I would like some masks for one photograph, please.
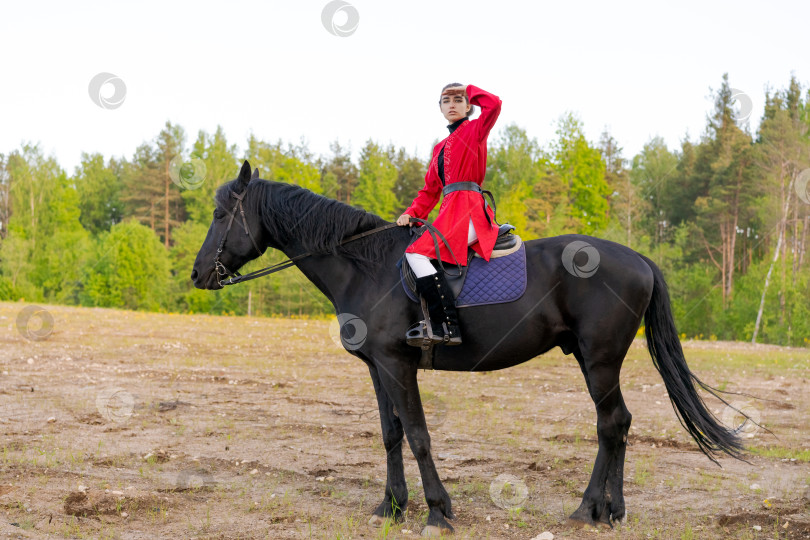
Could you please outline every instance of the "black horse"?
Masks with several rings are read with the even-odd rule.
[[[434,369],[454,371],[485,371],[502,369],[525,362],[557,346],[577,359],[597,411],[598,454],[580,506],[569,518],[576,524],[609,524],[626,516],[623,489],[625,450],[631,415],[625,405],[619,385],[621,365],[644,316],[647,346],[680,422],[710,460],[723,453],[740,458],[744,449],[736,433],[722,426],[708,410],[697,390],[698,385],[716,396],[714,389],[696,378],[686,364],[672,316],[667,288],[661,271],[650,259],[620,244],[584,235],[566,235],[525,242],[529,279],[525,294],[514,302],[460,309],[459,314],[464,342],[459,347],[435,347]],[[223,277],[261,254],[268,247],[282,250],[333,304],[341,322],[345,348],[367,364],[376,393],[387,460],[387,480],[383,500],[373,512],[371,523],[381,524],[383,518],[400,519],[408,498],[401,447],[404,434],[418,463],[429,510],[426,533],[452,532],[451,500],[436,471],[417,381],[417,367],[422,350],[406,344],[404,336],[409,326],[423,317],[418,305],[406,298],[396,264],[412,237],[406,227],[392,227],[344,244],[344,239],[388,224],[382,218],[293,185],[259,179],[246,160],[237,178],[219,187],[212,224],[196,259],[191,276],[196,288],[221,289]]]

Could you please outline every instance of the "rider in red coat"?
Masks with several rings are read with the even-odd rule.
[[[468,245],[488,262],[498,234],[498,229],[492,208],[487,204],[480,190],[486,172],[487,138],[500,113],[501,101],[498,97],[475,86],[453,83],[444,87],[439,103],[442,113],[451,123],[448,127],[450,135],[435,146],[425,179],[425,184],[409,207],[397,221],[399,225],[411,225],[410,217],[425,219],[436,205],[443,192],[447,191],[436,219],[433,224],[444,236],[450,248],[439,242],[441,261],[466,265]],[[417,290],[427,304],[426,320],[419,323],[423,328],[430,319],[432,332],[426,334],[433,343],[460,344],[461,338],[453,299],[443,272],[437,272],[428,257],[435,257],[436,251],[432,236],[425,233],[406,250],[406,257],[416,276]],[[425,334],[416,335],[408,332],[408,342],[413,345],[424,345]],[[474,110],[472,105],[481,106],[481,115],[475,120],[468,119]],[[449,293],[445,299],[444,291]]]

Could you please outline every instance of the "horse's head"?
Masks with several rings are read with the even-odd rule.
[[[255,188],[258,178],[258,168],[251,176],[251,168],[249,162],[245,161],[237,178],[218,188],[216,199],[217,203],[210,228],[196,258],[191,275],[195,287],[202,289],[219,289],[223,287],[221,281],[234,273],[246,263],[260,256],[268,245],[265,239],[259,210],[261,202]]]

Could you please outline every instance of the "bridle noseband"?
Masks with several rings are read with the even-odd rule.
[[[214,264],[218,277],[218,282],[220,286],[224,288],[225,284],[224,278],[229,277],[231,282],[235,277],[241,277],[241,274],[237,271],[232,272],[223,265],[220,258],[226,239],[230,231],[238,210],[241,215],[242,223],[245,233],[250,239],[258,255],[261,256],[262,252],[258,247],[256,242],[247,224],[246,218],[242,204],[244,196],[247,190],[239,194],[231,192],[231,196],[238,199],[231,213],[227,228],[219,243],[214,260]]]

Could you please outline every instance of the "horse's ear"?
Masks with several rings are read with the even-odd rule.
[[[260,169],[256,168],[253,173],[251,180],[258,179],[259,177],[259,170]]]
[[[251,176],[251,167],[248,161],[245,160],[238,177],[239,183],[245,186],[250,182]]]

